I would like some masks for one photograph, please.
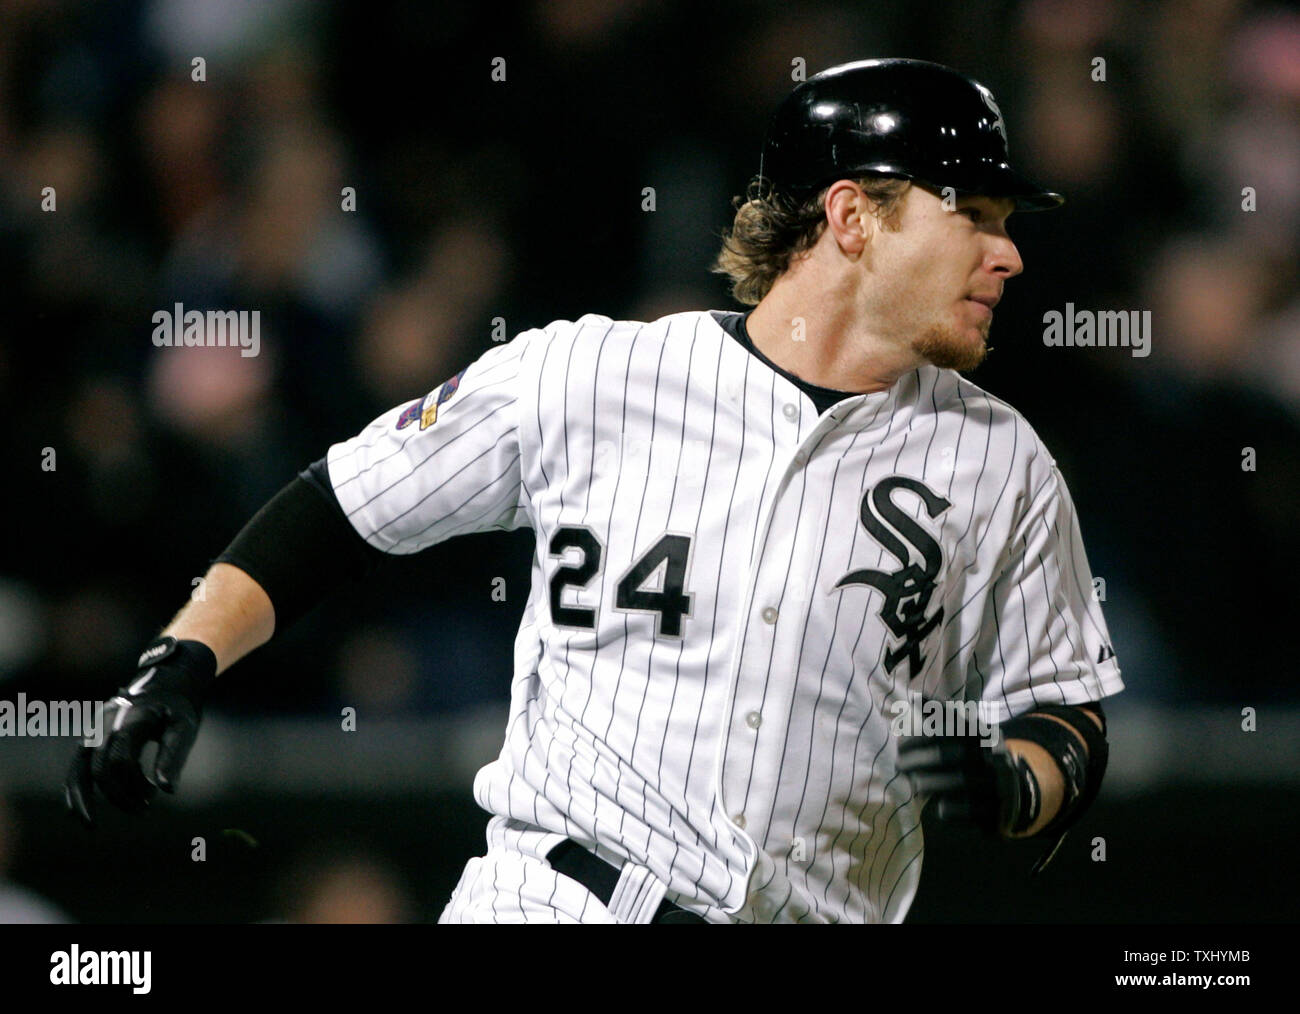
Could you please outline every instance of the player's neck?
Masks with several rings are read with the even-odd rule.
[[[875,339],[859,318],[847,293],[828,292],[825,286],[813,286],[803,279],[784,274],[749,316],[746,327],[755,346],[771,361],[809,383],[834,390],[869,394],[886,390],[903,375],[916,369],[923,362],[912,351]]]

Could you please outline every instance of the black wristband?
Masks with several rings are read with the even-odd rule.
[[[197,640],[176,638],[170,635],[157,638],[143,650],[137,663],[137,671],[142,673],[165,664],[173,688],[198,702],[202,701],[207,695],[215,681],[218,665],[215,654],[209,646]],[[126,689],[126,695],[130,697],[130,685]]]

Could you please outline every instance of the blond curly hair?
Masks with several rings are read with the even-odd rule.
[[[722,248],[710,270],[730,278],[733,297],[742,304],[755,305],[763,299],[779,276],[785,272],[793,261],[816,243],[826,225],[824,203],[828,187],[802,202],[771,191],[761,178],[755,178],[745,196],[737,196],[732,203],[736,211],[732,227],[722,235]],[[889,223],[911,181],[892,177],[867,177],[856,181],[874,205],[874,214],[883,223]]]

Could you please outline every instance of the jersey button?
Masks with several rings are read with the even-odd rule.
[[[783,414],[787,420],[793,421],[797,418],[798,414],[797,406],[791,403],[787,403],[783,409]]]
[[[774,607],[770,606],[765,608],[764,608],[761,614],[763,620],[769,624],[774,624],[778,617],[778,610]]]
[[[746,819],[744,814],[738,814],[732,818],[735,825],[743,830],[746,826]]]
[[[762,722],[761,715],[756,711],[752,711],[746,715],[746,723],[748,727],[755,730],[759,728]]]

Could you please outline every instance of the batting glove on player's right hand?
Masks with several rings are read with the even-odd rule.
[[[88,826],[93,826],[94,790],[96,784],[108,800],[127,812],[138,813],[148,806],[159,787],[170,793],[174,792],[182,768],[197,735],[203,704],[216,677],[217,661],[212,649],[197,641],[162,637],[149,644],[139,659],[136,678],[105,705],[101,725],[101,743],[97,746],[82,745],[78,750],[65,783],[65,799],[70,810]],[[147,743],[156,741],[159,745],[151,779],[143,772],[142,753]]]
[[[971,822],[987,833],[1005,836],[1020,833],[1034,824],[1040,812],[1041,798],[1037,780],[1027,762],[1012,755],[1001,740],[994,746],[982,746],[980,736],[943,737],[909,736],[900,741],[897,769],[909,777],[916,793],[930,796],[936,800],[936,814],[941,820]]]

